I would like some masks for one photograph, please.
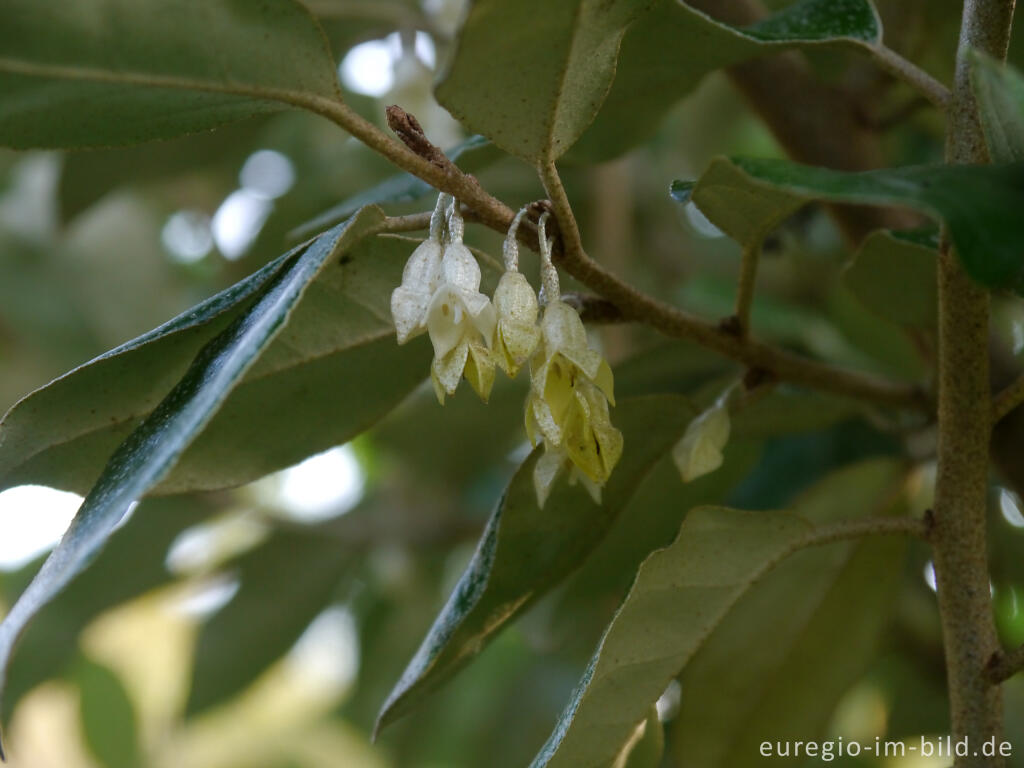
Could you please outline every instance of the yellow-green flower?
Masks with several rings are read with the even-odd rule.
[[[531,361],[531,389],[526,408],[526,430],[533,445],[543,441],[546,453],[535,464],[534,479],[539,504],[543,505],[558,474],[570,461],[574,470],[569,480],[580,479],[596,500],[622,453],[623,441],[621,433],[611,424],[608,403],[614,404],[612,371],[601,355],[589,347],[584,326],[576,310],[558,299],[558,283],[542,230],[542,255],[545,271],[545,292],[551,299],[545,308],[541,322],[541,341]]]
[[[537,324],[539,309],[536,293],[528,281],[518,270],[518,247],[516,236],[518,226],[527,209],[523,208],[516,215],[510,227],[503,247],[505,270],[494,293],[493,300],[497,315],[497,322],[494,347],[496,362],[510,377],[514,377],[534,352],[540,338],[540,330]]]
[[[623,443],[621,433],[611,425],[608,402],[614,403],[612,372],[606,361],[587,346],[585,331],[576,310],[557,299],[546,306],[541,326],[541,344],[531,363],[531,392],[527,403],[526,424],[528,435],[535,446],[542,439],[548,453],[562,454],[598,488],[604,484],[621,455]],[[538,498],[546,497],[547,493],[538,490]]]

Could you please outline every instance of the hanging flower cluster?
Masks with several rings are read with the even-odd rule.
[[[541,314],[537,293],[518,269],[517,231],[526,209],[520,210],[513,221],[503,247],[505,270],[491,300],[479,291],[481,273],[475,259],[462,241],[464,225],[456,201],[442,193],[432,216],[429,238],[417,247],[406,264],[401,285],[392,294],[391,303],[399,344],[427,331],[435,350],[430,376],[440,403],[454,392],[463,376],[485,402],[494,383],[495,366],[513,377],[529,361],[531,387],[526,406],[526,429],[532,445],[544,444],[544,452],[536,462],[533,479],[539,506],[543,506],[557,477],[568,467],[570,484],[579,481],[599,504],[601,490],[622,453],[622,435],[610,422],[609,401],[614,405],[612,371],[601,355],[589,347],[584,326],[576,310],[560,300],[559,282],[545,230],[546,212],[538,223],[541,255],[542,297],[548,298]]]
[[[494,361],[490,351],[496,324],[495,308],[488,297],[480,292],[481,271],[473,255],[463,243],[464,224],[456,202],[450,196],[442,194],[432,215],[429,238],[418,246],[406,264],[401,285],[392,293],[391,304],[399,344],[427,331],[436,353],[431,368],[431,378],[438,400],[443,404],[446,396],[454,393],[463,375],[485,403],[494,383]]]

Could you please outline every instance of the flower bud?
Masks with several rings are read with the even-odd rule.
[[[503,274],[494,293],[494,304],[497,315],[497,324],[494,344],[497,362],[509,376],[514,376],[535,350],[540,338],[540,330],[537,325],[539,309],[536,293],[523,275],[517,272],[508,271]]]
[[[442,248],[441,243],[429,238],[416,247],[405,266],[401,285],[394,290],[391,297],[391,309],[396,331],[398,343],[402,344],[426,330],[425,324],[428,306],[439,283],[441,274]]]
[[[720,467],[724,459],[722,452],[728,440],[730,432],[730,420],[727,399],[723,397],[692,421],[687,428],[683,436],[674,447],[672,453],[673,460],[684,482],[689,482],[713,471]]]

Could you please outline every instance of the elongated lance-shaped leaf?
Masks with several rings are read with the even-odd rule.
[[[971,81],[978,105],[979,113],[991,157],[994,162],[1024,162],[1024,75],[1010,65],[996,60],[978,51],[972,51]]]
[[[870,0],[800,0],[751,26],[741,28],[718,22],[680,0],[657,0],[652,9],[628,27],[622,42],[614,81],[596,117],[566,158],[593,163],[617,156],[650,137],[673,105],[695,89],[706,74],[744,61],[791,48],[826,48],[859,49],[870,54],[881,41],[883,27]]]
[[[115,452],[79,510],[67,532],[0,625],[0,683],[16,640],[38,610],[60,592],[96,555],[132,503],[143,496],[168,473],[182,453],[208,423],[243,374],[256,361],[282,327],[304,291],[332,255],[348,247],[365,232],[365,228],[382,220],[380,209],[369,209],[317,239],[271,281],[255,304],[202,350],[183,379]]]
[[[384,727],[422,700],[482,650],[513,618],[578,567],[603,538],[621,510],[626,506],[647,474],[683,432],[696,413],[685,397],[668,395],[622,399],[612,413],[615,425],[622,431],[626,447],[620,461],[604,489],[602,505],[595,505],[581,486],[571,487],[564,479],[557,484],[543,509],[538,508],[532,475],[540,448],[520,467],[488,523],[472,559],[420,647],[381,709],[377,729]]]
[[[815,522],[791,512],[747,511],[718,507],[702,507],[689,512],[673,544],[650,555],[640,568],[628,596],[605,633],[587,669],[552,734],[533,762],[533,768],[589,766],[611,766],[650,706],[685,667],[749,590],[783,560],[814,542]],[[874,461],[851,470],[844,489],[859,488],[854,479],[870,483],[873,492],[892,483],[899,473],[893,462]],[[838,503],[839,512],[828,511],[824,518],[848,516],[852,507],[861,512],[860,497],[849,494]],[[817,500],[828,500],[823,488]],[[743,626],[744,637],[749,637],[750,626]]]
[[[403,266],[417,241],[383,234],[362,239],[314,279],[289,317],[287,330],[275,339],[256,365],[249,369],[210,424],[151,493],[162,494],[236,486],[353,438],[385,414],[420,383],[429,369],[430,347],[425,338],[403,347],[395,344],[389,305],[390,291],[400,282]],[[86,493],[102,469],[105,460],[180,379],[199,350],[244,311],[260,288],[289,261],[287,256],[168,323],[80,367],[22,399],[0,422],[0,489],[30,482]]]
[[[280,109],[284,104],[307,105],[316,99],[340,101],[337,74],[323,32],[305,7],[295,0],[264,0],[258,3],[233,0],[75,0],[5,0],[0,35],[0,145],[15,147],[92,147],[134,143],[204,130],[250,115]]]
[[[710,183],[673,182],[672,196],[681,201],[692,199],[712,221],[725,223],[728,234],[738,237],[752,226],[750,222],[778,215],[779,192],[799,199],[871,205],[899,205],[918,210],[946,223],[955,249],[968,274],[976,281],[990,288],[1024,290],[1024,216],[1024,163],[988,166],[928,165],[859,172],[844,172],[802,165],[783,160],[754,158],[715,158],[705,173]],[[744,215],[749,220],[734,226]]]

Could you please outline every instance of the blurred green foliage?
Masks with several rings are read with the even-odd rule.
[[[140,505],[90,566],[31,624],[11,660],[3,703],[13,767],[45,760],[33,723],[71,744],[63,766],[225,768],[350,766],[523,767],[543,748],[647,556],[672,544],[691,509],[708,505],[844,516],[877,511],[882,486],[899,488],[899,508],[918,515],[928,506],[935,434],[913,417],[785,385],[735,414],[722,468],[684,486],[666,453],[690,420],[744,373],[740,365],[632,324],[591,327],[617,374],[614,419],[626,435],[627,453],[596,508],[579,488],[560,487],[543,511],[533,505],[522,403],[528,381],[499,381],[487,406],[463,390],[440,408],[428,386],[426,341],[399,348],[391,339],[386,298],[414,241],[377,236],[319,273],[288,327],[161,490],[205,492],[154,498]],[[48,382],[248,279],[249,289],[199,321],[196,332],[102,361],[29,400],[0,429],[0,456],[31,443],[30,461],[3,464],[6,483],[41,482],[85,492],[122,438],[166,395],[200,347],[252,304],[306,224],[361,202],[381,202],[392,216],[430,208],[427,191],[323,118],[231,96],[165,101],[149,122],[114,119],[158,103],[140,89],[125,89],[109,113],[110,88],[64,84],[42,101],[47,139],[19,116],[7,145],[90,144],[93,150],[0,151],[0,410]],[[939,626],[924,546],[888,542],[807,553],[747,593],[651,715],[649,690],[632,703],[644,719],[630,768],[755,764],[752,745],[764,738],[918,739],[948,730]],[[698,179],[719,154],[783,158],[786,152],[718,68],[774,48],[813,46],[802,38],[742,35],[675,2],[619,4],[651,11],[624,36],[622,69],[601,112],[591,100],[572,115],[517,113],[511,127],[532,142],[519,156],[551,156],[569,148],[544,144],[554,134],[571,144],[562,171],[587,247],[608,268],[652,295],[714,320],[731,313],[741,248],[706,219],[741,241],[752,220],[728,197],[723,215],[668,196],[673,179]],[[817,359],[910,381],[927,378],[935,352],[932,240],[878,231],[858,249],[847,244],[825,206],[782,192],[756,201],[771,208],[752,318],[756,338]],[[354,111],[383,126],[383,105],[396,101],[418,116],[430,137],[449,147],[491,123],[456,125],[431,95],[455,46],[461,2],[310,0],[326,36],[315,40],[317,61],[391,34],[395,80],[379,98],[339,86]],[[936,113],[859,52],[873,32],[849,30],[803,54],[815,73],[862,107],[890,167],[941,160],[944,128]],[[262,485],[234,486],[358,435],[354,447],[367,487],[355,507],[310,523]],[[877,0],[886,43],[943,81],[951,75],[961,5],[951,0]],[[1005,477],[992,477],[991,566],[998,625],[1007,645],[1024,641],[1024,522]],[[235,253],[217,235],[248,160],[263,149],[286,157],[295,183],[264,205],[248,246]],[[460,160],[489,192],[514,208],[544,196],[532,167],[487,145],[474,147]],[[310,92],[329,92],[336,85],[277,65],[290,57],[239,29],[237,47],[254,49],[234,78],[300,79]],[[502,84],[471,61],[447,87],[460,95],[551,97],[513,71]],[[326,645],[351,662],[347,672],[302,669],[292,646],[340,606]],[[1017,299],[996,295],[996,346],[1015,365],[1024,346],[1024,319]],[[220,78],[216,22],[189,28],[192,76]],[[379,713],[408,665],[422,700],[370,741]],[[569,70],[580,93],[605,93],[611,31],[593,40],[600,72],[587,57]],[[134,53],[140,66],[181,60],[182,52],[152,47],[174,23],[145,17]],[[1007,736],[1024,766],[1024,679],[1006,684]],[[166,558],[190,533],[219,530],[200,562],[183,567]],[[40,567],[39,561],[0,575],[0,599],[10,607]],[[181,609],[188,596],[222,582],[238,590],[211,611]],[[564,42],[575,19],[529,28],[513,7],[517,36]],[[286,16],[276,46],[306,41],[306,16]],[[501,235],[471,224],[466,241],[499,257]],[[650,34],[677,40],[680,28],[699,31],[700,46],[651,44]],[[0,93],[32,94],[23,76],[3,75]],[[438,63],[415,62],[417,39],[430,39]],[[638,622],[631,647],[645,649],[648,628]],[[547,77],[560,48],[533,64]],[[498,147],[517,148],[520,136],[490,137]],[[537,257],[524,252],[522,270],[534,279]],[[1010,60],[1024,66],[1024,45],[1017,36]],[[155,141],[118,147],[144,130]],[[895,765],[864,757],[836,765]],[[73,27],[45,30],[59,44]],[[662,63],[648,82],[646,59]],[[93,141],[78,135],[109,124]],[[968,202],[985,209],[984,189]]]

